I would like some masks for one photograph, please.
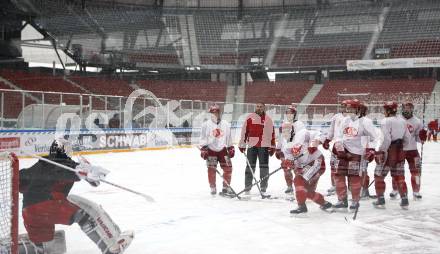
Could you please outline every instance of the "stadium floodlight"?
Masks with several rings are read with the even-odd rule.
[[[186,65],[185,70],[190,71],[200,71],[201,69],[201,67],[199,66],[187,66]]]

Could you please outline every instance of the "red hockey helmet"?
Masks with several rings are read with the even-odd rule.
[[[286,113],[296,114],[297,112],[297,110],[294,104],[292,104],[288,106],[286,110]]]
[[[340,104],[340,105],[345,106],[348,104],[346,103],[350,100],[343,100]]]
[[[351,100],[346,100],[345,103],[346,107],[350,108],[354,108],[357,109],[361,108],[362,103],[358,100],[357,99],[353,99]]]
[[[384,109],[387,110],[397,111],[398,106],[397,102],[393,101],[387,101],[389,102],[385,102],[383,106]]]

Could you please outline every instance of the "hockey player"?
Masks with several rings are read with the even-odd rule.
[[[235,154],[234,146],[232,144],[231,131],[229,123],[221,119],[220,110],[219,106],[217,104],[210,106],[209,111],[211,114],[211,119],[209,119],[202,124],[201,131],[200,146],[201,144],[201,157],[207,162],[208,174],[208,180],[211,190],[211,194],[214,195],[217,193],[216,184],[216,171],[218,162],[223,171],[223,176],[224,180],[221,195],[233,195],[232,191],[229,187],[231,183],[232,167],[231,157],[232,159]]]
[[[295,176],[293,181],[295,188],[295,193],[298,206],[296,209],[290,211],[291,214],[301,214],[307,212],[306,199],[309,199],[320,205],[321,210],[331,211],[332,207],[332,204],[324,199],[323,195],[315,191],[320,177],[325,171],[325,164],[324,157],[321,152],[317,148],[320,142],[319,138],[317,133],[303,129],[296,134],[294,141],[289,143],[283,150],[285,158],[282,162],[282,167],[294,171]]]
[[[71,159],[71,144],[64,139],[57,139],[52,144],[47,159],[56,163],[72,168],[73,172],[42,160],[40,160],[29,168],[20,170],[20,190],[23,194],[23,207],[22,211],[23,221],[30,241],[24,242],[19,246],[20,254],[45,254],[60,253],[60,249],[65,249],[65,246],[58,246],[54,238],[55,224],[71,225],[77,222],[83,232],[99,247],[103,254],[110,254],[123,253],[132,241],[134,233],[130,231],[121,232],[117,226],[99,205],[81,197],[69,194],[74,183],[83,179],[93,186],[98,186],[101,180],[105,178],[108,171],[102,168],[93,166],[83,162],[79,164]]]
[[[410,135],[405,120],[396,116],[398,105],[396,102],[391,101],[384,103],[385,117],[381,122],[381,131],[383,135],[383,141],[378,150],[375,157],[376,162],[375,179],[375,187],[378,200],[372,203],[377,208],[384,208],[385,203],[384,194],[386,185],[384,179],[390,170],[391,171],[391,175],[397,185],[398,190],[401,197],[401,201],[400,205],[403,209],[407,208],[409,204],[407,194],[407,188],[404,175],[404,165],[405,155],[403,150],[404,144],[408,144]]]
[[[428,141],[430,141],[432,136],[433,141],[436,142],[437,142],[437,135],[440,131],[440,119],[434,119],[428,123],[428,131],[429,129],[428,137]]]
[[[340,126],[344,117],[343,113],[344,113],[347,99],[345,100],[340,103],[341,108],[340,112],[336,114],[331,118],[329,132],[328,130],[327,136],[323,144],[322,145],[324,149],[328,150],[330,146],[330,142],[335,138],[340,131]],[[335,174],[337,166],[337,153],[336,148],[337,147],[333,146],[331,155],[330,159],[331,177],[331,188],[327,191],[329,196],[334,194],[336,190],[335,179]]]
[[[368,174],[368,164],[372,162],[374,159],[373,153],[375,152],[374,145],[374,143],[369,140],[366,140],[367,144],[366,145],[366,154],[370,155],[367,159],[366,156],[362,156],[361,161],[361,175],[362,187],[361,198],[369,198],[374,196],[370,196],[369,191],[370,178]],[[370,126],[374,126],[374,125],[371,119],[366,116],[367,115],[368,107],[363,102],[360,106],[360,117],[361,119],[362,117],[364,122],[368,122],[367,125]],[[377,133],[376,129],[378,128],[374,128],[374,129]]]
[[[286,121],[282,123],[282,125],[280,128],[280,135],[279,135],[275,154],[276,158],[282,161],[285,157],[283,151],[287,146],[288,143],[293,141],[296,133],[305,128],[304,124],[300,120],[296,120],[296,116],[297,112],[296,108],[293,104],[287,107],[286,114]],[[292,171],[285,167],[283,167],[285,181],[286,181],[287,188],[285,191],[286,194],[293,194],[293,176]]]
[[[421,162],[419,153],[417,149],[417,143],[424,143],[427,138],[427,131],[423,128],[422,123],[420,119],[413,115],[414,107],[413,103],[407,102],[402,105],[402,117],[406,122],[406,126],[410,135],[409,143],[404,144],[403,148],[405,155],[405,160],[407,161],[411,175],[411,184],[413,192],[413,196],[416,201],[422,198],[420,191],[420,182]],[[395,199],[398,193],[397,184],[394,177],[392,182],[393,190],[390,194],[391,199]]]
[[[348,181],[352,196],[352,202],[349,208],[353,212],[359,205],[361,186],[361,171],[360,173],[362,157],[366,158],[370,161],[374,156],[374,152],[367,148],[370,141],[375,142],[376,133],[371,121],[366,121],[365,118],[360,117],[361,102],[355,99],[346,101],[346,109],[344,115],[346,116],[341,123],[341,130],[336,139],[335,145],[337,153],[338,164],[335,175],[336,191],[338,197],[338,201],[334,206],[335,209],[340,210],[346,210],[348,206],[347,191],[347,186],[346,179]]]

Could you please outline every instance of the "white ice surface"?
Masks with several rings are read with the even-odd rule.
[[[156,203],[148,203],[142,198],[104,184],[95,189],[84,182],[77,183],[71,193],[77,194],[101,204],[122,230],[133,229],[137,236],[125,253],[183,254],[304,253],[440,253],[440,143],[427,143],[424,148],[424,158],[422,178],[422,188],[423,200],[415,202],[411,198],[409,210],[405,211],[399,207],[399,201],[386,199],[386,210],[375,210],[370,203],[374,200],[362,201],[357,220],[351,221],[352,214],[344,213],[329,214],[321,211],[315,203],[307,202],[309,211],[305,218],[291,217],[288,211],[296,207],[296,203],[283,200],[271,200],[241,201],[219,197],[210,197],[205,163],[200,157],[197,148],[189,148],[94,155],[85,156],[93,163],[111,170],[108,180],[151,195],[156,199]],[[83,234],[77,225],[57,227],[66,231],[68,254],[100,253],[96,246]],[[244,186],[245,158],[237,151],[236,157],[232,159],[234,167],[232,181],[233,188],[239,192]],[[282,170],[270,178],[268,192],[274,195],[284,196],[285,183]],[[320,180],[317,190],[324,194],[330,185],[329,169]],[[270,171],[279,167],[279,161],[273,156],[270,161]],[[20,167],[27,167],[36,160],[22,159]],[[390,177],[387,177],[387,198],[390,188]],[[409,195],[413,194],[407,176]],[[327,199],[335,203],[336,197],[332,196]],[[221,186],[221,180],[217,177],[217,186]],[[21,220],[20,233],[24,232]],[[257,189],[253,188],[252,192],[257,195]],[[327,163],[330,154],[326,151]],[[369,191],[375,193],[373,185]],[[374,173],[370,167],[370,177]]]

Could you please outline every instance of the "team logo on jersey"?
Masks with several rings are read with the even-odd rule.
[[[407,128],[410,133],[413,133],[414,131],[414,127],[412,125],[408,124],[407,123]]]
[[[348,136],[351,137],[357,136],[358,132],[358,130],[356,128],[352,127],[346,127],[345,129],[344,127],[343,134]]]
[[[212,136],[216,137],[214,138],[219,138],[223,136],[224,134],[222,130],[218,128],[214,129],[212,132]]]
[[[291,149],[292,155],[297,156],[301,153],[302,147],[302,145],[298,144],[294,145]]]

